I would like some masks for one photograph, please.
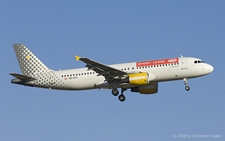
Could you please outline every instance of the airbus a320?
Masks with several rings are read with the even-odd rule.
[[[125,101],[124,91],[128,90],[142,94],[154,94],[158,92],[158,83],[161,82],[179,80],[183,80],[185,85],[185,89],[189,92],[190,88],[188,85],[188,79],[194,78],[206,75],[212,72],[214,68],[200,59],[192,57],[183,57],[183,56],[174,58],[151,60],[127,63],[110,65],[106,65],[84,57],[75,56],[75,58],[78,62],[80,60],[86,64],[84,68],[80,68],[65,70],[60,70],[58,71],[50,69],[35,56],[25,45],[21,44],[13,44],[13,45],[22,74],[14,73],[9,73],[16,78],[11,80],[12,83],[17,84],[34,87],[62,90],[77,90],[100,89],[111,89],[111,93],[115,96],[117,96],[120,101]],[[118,89],[121,89],[120,93]]]

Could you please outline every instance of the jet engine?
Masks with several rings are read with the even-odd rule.
[[[154,80],[155,76],[154,74],[150,74],[146,72],[142,72],[140,73],[128,74],[128,76],[120,81],[123,83],[129,83],[133,85],[143,85],[150,84],[148,83],[152,80]]]
[[[131,88],[131,92],[139,92],[141,94],[154,94],[158,92],[158,83],[151,82],[150,85],[141,86],[137,87]]]

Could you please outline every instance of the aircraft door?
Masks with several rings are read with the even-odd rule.
[[[181,63],[181,69],[183,70],[184,69],[188,69],[187,62],[187,58],[183,58],[182,56],[181,60],[180,65]]]

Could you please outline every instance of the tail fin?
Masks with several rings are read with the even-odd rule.
[[[27,76],[34,76],[34,74],[42,72],[46,72],[51,70],[46,66],[31,52],[25,45],[21,44],[13,44],[14,49],[17,57],[18,62],[20,66],[20,68],[22,72],[22,74],[23,74]]]

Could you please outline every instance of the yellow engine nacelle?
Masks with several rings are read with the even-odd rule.
[[[126,78],[121,80],[122,83],[129,83],[133,85],[144,85],[149,84],[149,77],[148,73],[144,72],[140,73],[130,74],[129,73],[127,78],[126,76]]]
[[[142,86],[131,88],[131,92],[140,92],[140,94],[154,94],[158,92],[158,83],[151,82],[149,85]]]

